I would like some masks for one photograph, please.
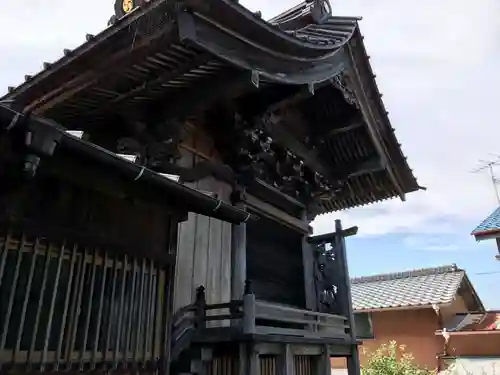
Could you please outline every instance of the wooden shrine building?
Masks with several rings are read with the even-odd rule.
[[[0,98],[0,373],[80,371],[225,375],[330,374],[330,357],[347,357],[350,374],[360,374],[345,251],[345,237],[356,234],[357,228],[343,229],[337,220],[330,234],[313,237],[310,225],[315,216],[404,195],[420,189],[401,151],[375,83],[356,18],[332,16],[329,3],[322,0],[305,2],[267,22],[233,0],[153,0],[140,2],[118,0],[109,26],[98,35],[87,35],[85,43],[51,63]]]

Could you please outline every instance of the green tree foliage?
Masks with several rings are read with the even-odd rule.
[[[388,344],[383,344],[376,350],[371,352],[367,351],[363,348],[363,352],[366,357],[366,361],[361,370],[362,375],[434,375],[436,372],[421,368],[415,364],[413,356],[405,351],[404,345],[397,345],[396,341],[392,341]]]

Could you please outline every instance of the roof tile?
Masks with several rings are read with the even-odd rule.
[[[353,306],[355,310],[377,309],[386,308],[418,306],[437,304],[445,304],[453,301],[465,274],[465,271],[459,269],[454,265],[442,267],[431,268],[388,274],[367,277],[353,278],[351,287]]]

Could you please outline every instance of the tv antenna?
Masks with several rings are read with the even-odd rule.
[[[479,160],[480,166],[477,168],[471,171],[471,173],[478,173],[486,171],[489,173],[494,190],[497,202],[500,206],[500,196],[498,186],[500,183],[500,179],[497,178],[493,167],[500,165],[500,155],[490,154],[496,158],[493,160]]]

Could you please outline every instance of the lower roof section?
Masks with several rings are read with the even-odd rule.
[[[432,307],[434,305],[445,305],[454,301],[462,287],[471,297],[471,304],[475,310],[484,310],[482,303],[471,284],[464,270],[460,269],[455,265],[438,267],[422,269],[386,274],[363,277],[358,277],[351,279],[351,288],[353,307],[357,312],[402,308],[401,309]]]
[[[0,105],[0,130],[5,134],[1,136],[9,136],[9,132],[15,132],[17,127],[24,127],[30,134],[31,144],[27,145],[30,150],[46,157],[58,157],[58,149],[61,148],[71,153],[101,164],[112,173],[117,172],[137,185],[144,185],[145,189],[149,186],[162,190],[165,195],[165,199],[181,210],[192,212],[234,223],[239,223],[249,220],[251,215],[220,200],[209,196],[174,181],[167,177],[157,173],[98,146],[85,141],[73,135],[67,131],[61,126],[51,121],[22,114],[4,105]]]

